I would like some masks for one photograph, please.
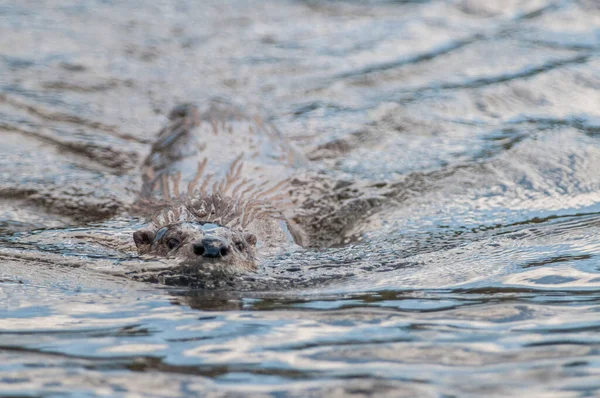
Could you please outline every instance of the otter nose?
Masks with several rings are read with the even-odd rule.
[[[229,253],[229,249],[226,243],[221,240],[217,238],[205,238],[199,243],[193,244],[193,250],[195,254],[200,256],[212,258],[221,257],[225,256]]]

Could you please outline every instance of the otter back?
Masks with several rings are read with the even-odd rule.
[[[179,105],[170,112],[168,124],[160,131],[142,168],[143,182],[141,193],[142,198],[152,198],[169,197],[175,195],[191,195],[196,188],[209,195],[225,185],[247,181],[246,188],[251,185],[257,186],[266,182],[284,181],[291,176],[296,167],[308,164],[306,158],[289,143],[274,126],[258,117],[244,113],[237,107],[221,100],[213,100],[204,110],[192,104]]]

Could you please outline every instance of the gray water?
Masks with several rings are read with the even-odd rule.
[[[600,5],[596,0],[216,1],[21,1],[0,3],[0,395],[26,397],[179,396],[555,396],[600,396],[600,139]],[[215,95],[228,95],[265,112],[286,136],[313,159],[313,166],[355,179],[392,182],[399,192],[352,232],[356,239],[347,245],[326,249],[297,250],[263,265],[264,278],[287,277],[286,289],[192,290],[136,282],[111,272],[137,260],[129,239],[139,221],[120,214],[121,207],[132,200],[139,185],[138,166],[170,108],[181,101],[203,101]]]

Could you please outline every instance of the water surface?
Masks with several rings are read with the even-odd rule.
[[[590,396],[600,394],[600,267],[600,8],[595,0],[245,1],[9,1],[0,7],[0,396],[65,397],[138,396],[433,396]],[[260,274],[266,278],[286,278],[286,288],[224,291],[178,289],[131,281],[112,272],[136,260],[128,237],[140,221],[122,216],[119,209],[134,199],[139,182],[138,166],[171,106],[183,101],[203,101],[215,95],[231,96],[263,112],[321,168],[348,178],[390,182],[399,192],[351,233],[359,239],[348,245],[320,250],[298,250],[264,264]],[[100,237],[119,245],[109,250]]]

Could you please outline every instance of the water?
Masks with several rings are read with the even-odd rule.
[[[0,2],[0,395],[5,396],[91,397],[112,396],[465,396],[591,396],[600,394],[600,276],[597,257],[600,252],[600,8],[595,0],[464,1],[131,1],[64,1]],[[119,209],[134,198],[140,180],[137,167],[170,108],[180,101],[202,101],[214,95],[230,95],[266,112],[288,137],[313,159],[314,166],[356,179],[391,182],[397,193],[348,235],[359,238],[351,244],[323,250],[298,250],[265,263],[258,278],[286,280],[282,288],[254,288],[196,291],[135,282],[117,272],[128,264],[138,264],[129,237],[140,221],[121,215]]]

